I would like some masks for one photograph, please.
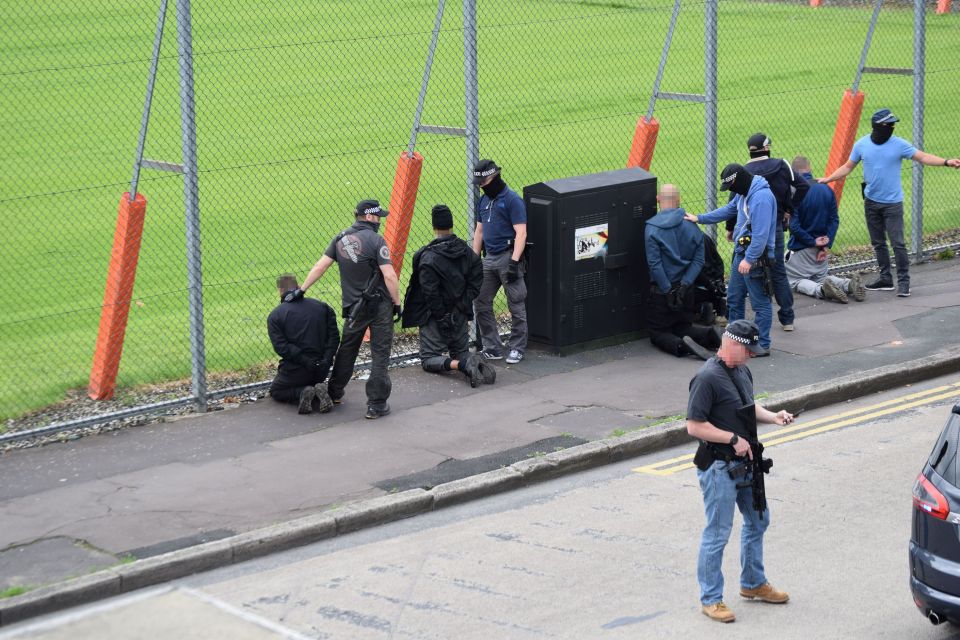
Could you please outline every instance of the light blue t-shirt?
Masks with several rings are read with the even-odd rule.
[[[867,184],[865,191],[866,197],[876,202],[886,204],[902,202],[904,198],[901,181],[901,163],[903,159],[911,159],[918,149],[902,138],[893,135],[885,144],[876,145],[868,135],[860,139],[854,144],[850,160],[856,162],[863,162],[864,179]]]

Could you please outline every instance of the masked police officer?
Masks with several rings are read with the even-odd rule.
[[[767,182],[763,177],[754,175],[741,165],[731,162],[721,172],[721,190],[733,192],[733,196],[727,204],[712,211],[698,216],[687,213],[685,219],[702,224],[722,222],[732,218],[736,219],[733,235],[734,248],[727,294],[728,317],[731,321],[745,318],[745,302],[748,295],[756,317],[762,350],[756,355],[765,356],[770,354],[772,314],[772,306],[766,285],[767,279],[766,275],[774,255],[776,218],[776,202]]]
[[[522,360],[527,342],[528,333],[525,304],[527,290],[523,275],[522,261],[527,235],[527,217],[524,202],[500,177],[501,168],[491,160],[485,159],[476,164],[474,170],[474,182],[484,192],[477,205],[475,234],[473,240],[473,250],[479,256],[484,249],[483,268],[483,283],[476,301],[476,318],[481,334],[483,345],[482,355],[491,361],[504,358],[504,350],[493,308],[493,300],[500,287],[504,288],[511,317],[511,331],[508,341],[507,364],[515,364]]]
[[[760,511],[754,508],[754,490],[752,472],[745,465],[754,458],[755,422],[785,425],[793,421],[793,415],[786,411],[773,413],[754,401],[752,375],[745,364],[750,357],[761,352],[758,327],[751,321],[737,320],[727,325],[718,354],[706,362],[691,381],[687,415],[687,432],[701,442],[695,460],[705,508],[706,522],[700,546],[697,571],[703,613],[712,619],[722,622],[733,622],[736,616],[723,602],[724,579],[721,570],[723,552],[731,533],[735,504],[742,514],[740,595],[744,598],[779,604],[788,602],[788,594],[773,587],[766,579],[763,560],[763,535],[769,524],[769,510]],[[754,420],[752,435],[749,420]]]
[[[391,263],[390,251],[383,238],[378,233],[381,218],[389,214],[376,200],[364,200],[358,203],[354,213],[355,223],[332,240],[323,255],[311,270],[301,288],[291,294],[291,298],[296,299],[319,279],[334,262],[339,266],[344,324],[342,339],[328,384],[328,390],[333,403],[339,404],[344,394],[344,390],[352,375],[356,358],[366,330],[370,329],[371,369],[366,385],[367,405],[366,419],[375,419],[388,414],[390,410],[388,402],[392,386],[387,370],[393,338],[393,324],[401,315],[398,279]]]
[[[469,352],[468,321],[473,318],[472,304],[478,293],[483,279],[483,268],[480,259],[466,243],[451,232],[453,225],[453,214],[446,205],[438,204],[432,208],[431,216],[435,239],[417,251],[413,258],[413,270],[404,301],[403,327],[419,327],[421,365],[425,371],[436,373],[459,371],[466,376],[472,387],[495,382],[496,375],[493,366],[482,361],[480,356]]]
[[[277,375],[270,386],[269,394],[274,400],[298,405],[299,414],[308,414],[314,412],[327,413],[333,406],[324,384],[339,343],[339,335],[335,312],[324,302],[310,298],[294,299],[293,292],[298,289],[297,280],[292,274],[283,274],[276,280],[281,302],[268,316],[268,333],[275,352],[281,357]]]

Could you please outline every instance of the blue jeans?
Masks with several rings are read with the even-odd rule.
[[[778,307],[778,318],[780,323],[784,325],[793,324],[795,317],[793,306],[793,292],[787,277],[784,258],[785,252],[783,228],[778,224],[775,233],[775,242],[774,259],[772,263],[772,275],[774,294]]]
[[[769,296],[765,293],[763,283],[763,271],[759,264],[754,264],[748,275],[744,276],[737,271],[737,267],[744,256],[739,253],[735,253],[732,262],[727,292],[728,318],[730,322],[745,318],[745,298],[749,294],[752,309],[755,313],[755,321],[759,330],[759,346],[769,349],[771,344],[770,331],[772,323],[772,306]]]
[[[763,562],[763,536],[770,522],[769,508],[761,515],[752,507],[752,489],[749,485],[738,490],[737,483],[749,483],[752,474],[734,480],[729,477],[727,468],[741,463],[717,460],[705,471],[697,471],[699,481],[704,500],[706,526],[703,532],[698,558],[697,575],[700,587],[702,604],[709,605],[723,601],[724,582],[722,572],[722,557],[732,529],[735,503],[743,517],[741,536],[741,567],[740,584],[742,588],[753,589],[766,584]]]

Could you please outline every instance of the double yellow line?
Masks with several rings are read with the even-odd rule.
[[[798,423],[776,430],[762,434],[762,440],[765,447],[769,447],[871,420],[927,404],[936,401],[955,397],[960,389],[960,381],[924,391],[903,396],[865,407],[844,412],[803,423]],[[633,472],[664,476],[693,468],[693,453],[632,469]]]

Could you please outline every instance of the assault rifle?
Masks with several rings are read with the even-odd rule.
[[[767,508],[764,475],[770,472],[773,460],[763,458],[764,445],[760,442],[757,434],[756,407],[753,403],[742,407],[737,411],[739,419],[746,425],[749,436],[748,441],[751,447],[752,460],[744,464],[749,465],[752,476],[750,482],[738,484],[738,488],[752,486],[753,502],[753,507],[761,516]]]

